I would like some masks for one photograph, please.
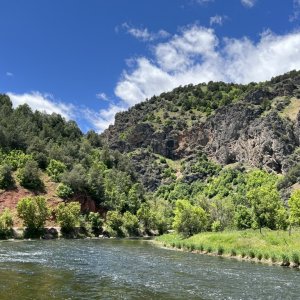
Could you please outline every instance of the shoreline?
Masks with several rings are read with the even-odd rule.
[[[265,259],[263,258],[259,260],[258,258],[252,258],[248,256],[247,255],[243,257],[242,255],[234,255],[234,256],[227,253],[223,254],[219,254],[215,252],[211,252],[198,250],[190,250],[186,248],[179,248],[166,245],[162,242],[161,241],[153,240],[153,244],[154,244],[160,248],[168,250],[178,251],[182,252],[189,253],[204,255],[221,258],[228,259],[236,260],[241,262],[245,262],[263,264],[271,266],[275,266],[286,267],[293,269],[300,269],[300,265],[294,264],[296,263],[291,262],[288,264],[284,264],[283,261],[278,261],[274,262],[273,263],[271,259]]]

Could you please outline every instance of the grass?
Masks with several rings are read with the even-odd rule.
[[[292,98],[289,105],[285,108],[281,114],[282,115],[285,117],[288,117],[292,120],[296,120],[296,118],[300,108],[300,100],[296,98]]]
[[[300,230],[295,230],[290,237],[287,231],[272,231],[267,229],[263,229],[262,234],[257,230],[234,231],[214,232],[207,232],[198,234],[188,238],[184,238],[178,234],[175,233],[163,235],[156,238],[157,241],[168,246],[174,246],[179,248],[177,245],[180,244],[180,248],[186,248],[188,244],[190,248],[203,252],[204,251],[218,255],[238,256],[252,259],[265,260],[281,263],[288,266],[291,262],[295,265],[299,265],[300,255]]]

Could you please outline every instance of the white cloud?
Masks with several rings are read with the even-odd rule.
[[[14,74],[10,72],[6,72],[6,76],[11,77],[15,76],[14,75]]]
[[[103,92],[101,93],[96,94],[96,98],[101,99],[99,100],[109,101],[109,100],[108,96],[104,93]]]
[[[126,109],[122,103],[120,105],[110,104],[107,109],[103,109],[98,112],[94,110],[87,108],[83,106],[79,106],[79,107],[69,103],[64,103],[60,101],[55,100],[51,94],[43,94],[39,92],[35,91],[30,93],[18,94],[10,92],[6,93],[10,98],[12,102],[14,107],[24,104],[28,104],[32,110],[36,111],[45,112],[49,114],[54,113],[60,114],[67,120],[75,120],[80,122],[85,128],[83,129],[88,129],[92,128],[99,132],[101,132],[114,122],[114,117],[116,113]],[[99,93],[102,96],[107,95]]]
[[[111,103],[107,109],[102,109],[98,112],[94,111],[95,110],[86,109],[82,111],[84,118],[91,124],[92,124],[95,129],[99,132],[101,132],[105,130],[108,126],[114,124],[115,114],[126,109],[126,107],[122,106],[122,103],[120,106],[112,104]]]
[[[210,26],[211,26],[215,24],[222,26],[224,22],[227,18],[227,16],[224,16],[217,15],[210,17]]]
[[[293,69],[300,69],[300,32],[294,32],[284,35],[277,35],[269,31],[263,33],[258,42],[254,42],[247,38],[236,39],[228,38],[220,40],[212,29],[202,27],[194,25],[183,29],[181,33],[173,36],[167,42],[155,44],[153,51],[153,57],[140,57],[135,60],[135,66],[130,68],[131,72],[125,70],[115,88],[115,94],[122,100],[125,108],[161,92],[168,91],[178,86],[193,83],[207,82],[211,80],[242,83],[265,80]]]
[[[76,108],[71,104],[65,104],[56,100],[50,95],[34,92],[21,95],[12,93],[8,93],[16,107],[20,104],[27,103],[34,109],[42,111],[60,113],[68,119],[73,118],[81,120],[92,125],[96,130],[101,132],[113,123],[115,114],[135,104],[162,92],[169,91],[180,85],[195,84],[212,80],[219,81],[242,83],[248,83],[252,81],[263,81],[277,75],[282,74],[293,69],[300,69],[300,31],[296,31],[283,35],[277,35],[268,30],[261,34],[259,41],[255,42],[246,37],[238,39],[230,38],[219,39],[213,29],[193,25],[185,28],[164,42],[156,43],[153,47],[152,57],[146,57],[130,58],[131,64],[123,72],[115,88],[115,93],[120,99],[117,104],[109,104],[107,108],[97,112],[86,108]],[[99,93],[99,97],[108,97],[103,93]]]
[[[251,8],[255,5],[256,1],[257,0],[241,0],[241,3],[245,6]]]
[[[126,30],[127,33],[140,40],[145,41],[153,41],[155,40],[169,37],[170,34],[167,31],[163,30],[162,29],[157,32],[148,32],[150,31],[146,28],[138,28],[131,26],[127,23],[126,22],[122,24],[122,28]]]
[[[37,111],[49,113],[49,114],[54,113],[60,114],[68,120],[74,117],[75,111],[75,107],[71,104],[66,104],[62,102],[55,100],[52,95],[48,94],[43,94],[39,92],[34,91],[30,93],[19,94],[8,92],[7,94],[10,98],[12,102],[14,107],[24,104],[28,104],[34,111],[37,110]]]

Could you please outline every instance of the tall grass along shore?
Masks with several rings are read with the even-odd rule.
[[[249,260],[299,268],[300,262],[300,231],[298,230],[291,235],[286,231],[272,231],[265,228],[261,233],[257,230],[232,231],[216,232],[208,232],[200,233],[190,237],[185,238],[176,233],[165,234],[156,238],[156,241],[166,247],[199,253],[229,257],[245,260]]]

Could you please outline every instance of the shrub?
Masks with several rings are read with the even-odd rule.
[[[97,234],[101,231],[103,224],[103,219],[101,219],[100,214],[95,212],[90,212],[88,215],[87,219],[91,226],[93,233]]]
[[[66,199],[71,197],[74,193],[71,187],[63,183],[60,183],[57,188],[56,191],[56,195],[61,198]]]
[[[212,247],[210,245],[207,249],[207,252],[210,253],[212,252]]]
[[[21,186],[22,186],[29,189],[36,190],[43,188],[43,183],[40,177],[38,166],[36,162],[32,160],[30,160],[26,162],[24,167],[20,169],[19,170],[17,176]]]
[[[0,238],[7,238],[12,235],[13,220],[12,215],[9,209],[7,207],[0,215]]]
[[[249,251],[249,256],[251,259],[255,258],[255,252],[252,250]]]
[[[194,206],[186,200],[176,200],[176,206],[174,219],[173,226],[176,231],[186,236],[190,236],[203,230],[206,228],[207,220],[207,215],[205,211],[200,207]]]
[[[211,230],[214,232],[222,231],[220,230],[222,229],[221,222],[218,220],[217,220],[213,222],[211,226]]]
[[[235,249],[231,249],[231,251],[230,255],[232,256],[236,256],[237,254],[236,250]]]
[[[37,196],[35,197],[30,197],[24,198],[19,201],[17,205],[17,211],[18,215],[23,221],[24,226],[29,230],[29,233],[34,233],[39,231],[44,228],[46,220],[49,215],[49,210],[47,206],[45,197]]]
[[[217,254],[219,255],[223,255],[224,253],[224,248],[221,246],[219,246],[217,250]]]
[[[49,164],[46,170],[48,175],[50,176],[53,181],[58,182],[60,181],[63,173],[66,169],[66,165],[62,162],[52,159],[51,159]]]
[[[293,263],[297,266],[299,266],[300,262],[299,254],[294,252],[293,254],[292,252],[292,259]]]
[[[244,258],[246,255],[245,251],[242,251],[241,253],[241,257]]]
[[[282,254],[281,257],[282,261],[282,265],[285,266],[289,266],[290,264],[289,256],[285,254]]]
[[[252,214],[251,209],[247,208],[247,207],[242,205],[238,205],[236,208],[235,214],[234,217],[234,225],[235,225],[237,229],[246,229],[251,228],[251,225],[253,221],[252,218]]]
[[[107,229],[112,236],[123,236],[124,234],[121,227],[123,226],[123,219],[121,214],[117,211],[108,211],[106,218],[106,221]]]
[[[267,253],[266,253],[263,255],[264,259],[268,260],[270,257],[271,256]]]
[[[77,191],[82,192],[86,190],[87,188],[87,173],[83,166],[80,164],[76,164],[70,172],[64,172],[63,176],[62,177],[62,182],[67,185],[71,187],[73,191]]]
[[[14,179],[12,176],[12,170],[11,166],[10,166],[6,164],[0,166],[0,189],[6,189],[14,185]]]
[[[73,231],[75,227],[79,224],[80,211],[81,211],[80,207],[80,203],[76,202],[71,202],[69,203],[60,203],[57,208],[56,210],[56,214],[57,220],[61,228],[62,232],[67,233]]]
[[[259,259],[257,260],[262,260],[263,256],[262,253],[258,253],[257,258]]]
[[[123,225],[124,227],[127,231],[129,235],[137,235],[138,233],[139,224],[138,219],[136,216],[131,213],[127,211],[127,212],[124,213],[123,218]]]

